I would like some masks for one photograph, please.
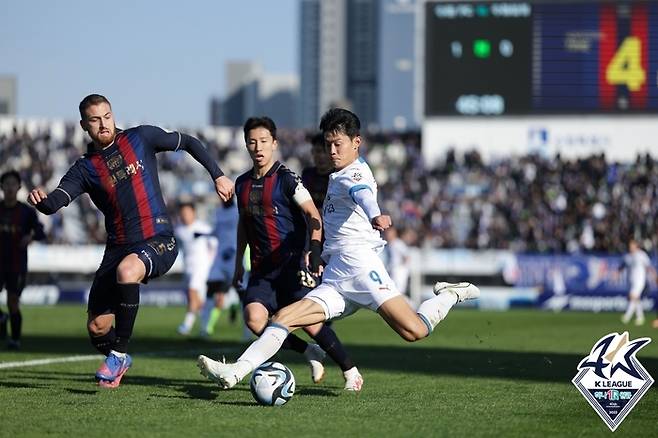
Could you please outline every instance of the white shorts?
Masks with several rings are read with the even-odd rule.
[[[195,272],[185,274],[187,289],[194,289],[197,293],[199,297],[202,301],[206,299],[207,279],[207,272],[200,270],[198,270]]]
[[[641,297],[642,293],[644,290],[645,286],[645,282],[643,280],[642,282],[636,281],[632,281],[631,284],[630,293],[629,291],[629,296],[633,298],[637,298]]]
[[[365,264],[357,267],[347,264],[353,261],[353,257],[349,257],[349,260],[341,259],[337,256],[332,257],[324,272],[321,284],[308,293],[305,297],[321,305],[324,311],[327,320],[339,318],[352,314],[361,308],[368,308],[375,311],[386,301],[401,295],[386,270],[382,262],[373,251],[367,258],[360,257],[361,263],[365,260]],[[345,276],[344,272],[351,272],[355,275]]]

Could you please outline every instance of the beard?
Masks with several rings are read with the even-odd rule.
[[[114,140],[116,135],[116,128],[108,128],[109,133],[105,133],[101,134],[100,132],[95,135],[93,139],[96,144],[105,147],[109,146]]]

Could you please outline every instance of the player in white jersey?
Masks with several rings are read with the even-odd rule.
[[[239,216],[238,210],[235,200],[232,198],[215,209],[213,228],[212,232],[218,243],[216,254],[208,275],[206,301],[203,308],[201,319],[201,333],[203,337],[211,335],[221,312],[225,305],[225,297],[231,288],[236,255],[237,241],[237,231]]]
[[[635,313],[635,324],[639,326],[644,324],[645,319],[641,301],[641,297],[647,283],[647,272],[652,272],[655,277],[655,271],[651,264],[651,261],[647,254],[639,246],[638,242],[634,240],[630,240],[629,245],[629,253],[624,256],[624,264],[620,267],[628,269],[628,276],[630,285],[628,305],[626,311],[622,317],[622,322],[627,325]]]
[[[178,328],[178,333],[182,335],[188,335],[191,331],[197,316],[202,308],[205,299],[207,278],[217,249],[217,240],[212,234],[212,228],[206,223],[197,219],[193,203],[180,203],[179,212],[181,223],[174,230],[176,238],[182,249],[188,302],[187,310],[183,322]]]
[[[440,282],[434,286],[435,296],[423,302],[417,310],[413,310],[395,286],[377,254],[385,244],[378,233],[392,226],[390,216],[381,214],[376,198],[377,186],[369,166],[359,155],[361,140],[359,118],[349,110],[335,108],[328,111],[322,118],[320,126],[336,170],[330,177],[328,190],[323,207],[323,219],[326,239],[321,257],[327,262],[320,285],[302,299],[278,311],[259,338],[251,344],[235,363],[218,362],[202,355],[197,362],[202,374],[225,389],[232,387],[278,351],[289,332],[310,325],[345,316],[365,307],[379,313],[392,329],[410,343],[427,337],[457,302],[479,297],[479,289],[470,283],[451,284]]]

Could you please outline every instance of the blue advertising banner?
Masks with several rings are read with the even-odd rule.
[[[551,255],[517,254],[505,268],[504,276],[513,285],[519,287],[539,287],[542,292],[538,299],[538,306],[555,310],[622,311],[626,308],[628,294],[630,290],[629,269],[623,269],[623,256],[595,255]],[[655,308],[658,289],[653,272],[649,270],[642,298],[643,307],[647,310]],[[656,260],[652,258],[652,267],[656,270]]]

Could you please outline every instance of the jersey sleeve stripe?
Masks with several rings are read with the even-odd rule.
[[[366,189],[370,190],[372,193],[372,191],[371,187],[365,184],[359,184],[354,186],[349,189],[349,194],[353,201],[356,202],[355,198],[354,197],[354,193],[361,190]]]
[[[70,194],[65,190],[60,187],[58,187],[54,190],[59,190],[66,194],[66,197],[67,195],[69,201],[68,201],[67,205],[71,203],[72,202],[72,198]]]

